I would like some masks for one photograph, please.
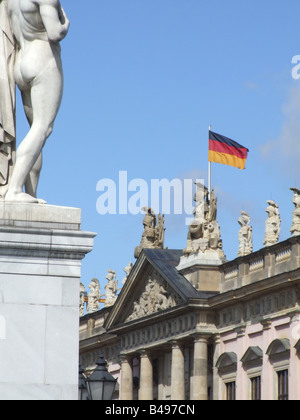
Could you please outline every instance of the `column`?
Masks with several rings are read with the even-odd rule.
[[[131,360],[126,355],[122,355],[121,358],[121,390],[120,399],[123,400],[129,400],[127,401],[133,400],[133,374]]]
[[[220,355],[220,337],[221,336],[217,335],[214,338],[214,345],[213,366],[213,400],[216,401],[221,399],[220,384],[220,378],[217,367],[216,367],[218,359],[219,359]]]
[[[185,400],[185,378],[184,359],[184,355],[183,348],[179,345],[177,341],[172,341],[172,356],[171,379],[171,400]]]
[[[146,350],[142,350],[140,354],[140,383],[139,396],[139,400],[153,400],[153,369],[152,362],[151,358],[149,354]]]
[[[199,335],[195,337],[194,348],[194,362],[193,383],[191,399],[194,400],[208,400],[208,350],[207,337]]]

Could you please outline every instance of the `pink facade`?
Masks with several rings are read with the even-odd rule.
[[[89,369],[96,359],[97,352],[102,349],[109,364],[109,370],[118,380],[118,388],[113,398],[135,400],[139,399],[176,400],[300,400],[300,235],[243,257],[218,265],[198,265],[182,271],[177,270],[180,254],[178,250],[143,251],[129,277],[115,305],[86,316],[81,319],[80,343],[82,364]]]
[[[252,391],[252,381],[256,378],[260,378],[260,399],[265,400],[276,400],[280,397],[279,392],[279,381],[278,372],[287,371],[288,400],[300,400],[300,363],[299,354],[297,347],[300,337],[300,314],[291,314],[290,316],[282,315],[272,321],[265,322],[265,324],[259,323],[247,326],[242,331],[225,333],[221,334],[219,348],[220,356],[231,354],[235,355],[236,365],[230,365],[228,360],[223,363],[217,374],[219,377],[217,391],[221,400],[227,399],[227,388],[226,384],[235,382],[235,398],[238,400],[250,400],[254,398]],[[246,354],[246,360],[243,359]]]

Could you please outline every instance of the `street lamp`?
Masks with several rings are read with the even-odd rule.
[[[88,391],[86,382],[86,378],[84,375],[84,371],[80,365],[79,367],[79,385],[78,389],[79,393],[79,401],[86,401],[89,399],[88,396]]]
[[[108,372],[107,367],[107,363],[101,353],[97,362],[96,361],[97,366],[93,372],[86,380],[89,399],[94,401],[105,400],[111,400],[115,389],[117,380]]]

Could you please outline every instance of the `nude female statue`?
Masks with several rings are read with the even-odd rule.
[[[69,22],[59,0],[1,0],[7,3],[7,7],[11,30],[14,36],[16,53],[14,67],[14,79],[21,92],[25,112],[31,128],[17,150],[16,161],[6,195],[5,201],[32,203],[46,203],[36,197],[37,189],[42,163],[42,150],[53,129],[53,125],[61,103],[63,87],[63,75],[61,57],[61,51],[59,43],[67,34],[69,27]]]

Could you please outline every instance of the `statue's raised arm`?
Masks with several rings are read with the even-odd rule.
[[[55,119],[61,103],[63,88],[63,73],[61,59],[61,51],[59,43],[67,34],[69,27],[69,22],[59,0],[4,0],[7,4],[7,9],[10,26],[16,45],[16,55],[14,65],[13,77],[21,92],[25,112],[30,126],[30,130],[17,149],[15,165],[5,198],[6,201],[31,203],[44,203],[44,200],[37,199],[37,189],[42,163],[42,151],[46,141],[52,132]]]

